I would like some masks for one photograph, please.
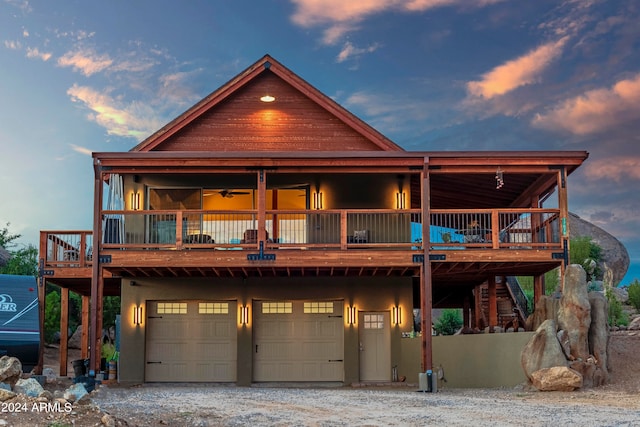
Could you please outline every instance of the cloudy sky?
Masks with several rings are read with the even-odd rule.
[[[569,209],[621,239],[630,253],[633,264],[622,284],[640,277],[640,31],[640,3],[636,0],[357,0],[210,0],[170,1],[166,0],[54,1],[0,0],[0,227],[10,222],[10,231],[23,234],[21,243],[38,245],[39,230],[91,229],[92,189],[91,151],[126,151],[267,53],[407,150],[588,150],[591,158],[570,178]]]

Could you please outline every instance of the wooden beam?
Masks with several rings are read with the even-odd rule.
[[[538,301],[539,300],[541,296],[545,294],[544,283],[544,275],[537,275],[533,277],[534,285],[534,306],[537,305]]]
[[[60,336],[59,359],[59,376],[67,376],[68,356],[68,348],[69,326],[68,322],[69,318],[69,289],[64,287],[60,291]]]
[[[566,256],[563,263],[561,265],[561,274],[560,279],[561,285],[561,289],[564,290],[564,282],[565,270],[569,262],[570,239],[569,220],[568,200],[567,189],[567,176],[565,168],[563,167],[559,169],[557,176],[558,182],[557,184],[558,188],[558,207],[560,211],[561,231],[561,240]]]
[[[432,369],[433,364],[432,355],[433,350],[432,345],[432,285],[431,264],[429,259],[430,247],[430,199],[429,158],[425,156],[421,179],[422,190],[421,195],[422,217],[422,237],[423,259],[422,265],[420,269],[420,278],[421,328],[421,341],[422,371],[425,372]]]
[[[488,279],[488,287],[489,321],[489,325],[492,331],[493,327],[498,325],[497,307],[496,288],[496,283],[495,276],[490,276]]]
[[[102,286],[99,286],[99,282],[103,280],[102,275],[102,269],[99,262],[100,258],[102,229],[102,223],[100,213],[102,206],[103,197],[102,197],[104,177],[99,163],[94,157],[94,191],[93,240],[93,252],[92,274],[90,300],[90,315],[91,321],[89,325],[90,353],[89,357],[90,363],[89,369],[95,371],[100,365],[100,351],[97,344],[100,340],[97,322],[97,318],[103,314],[98,312],[98,303],[102,296]]]
[[[81,358],[86,360],[89,356],[89,337],[90,319],[89,315],[90,297],[83,295],[82,297],[81,320],[82,327],[81,346]]]

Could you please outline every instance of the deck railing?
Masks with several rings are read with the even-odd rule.
[[[87,267],[91,266],[93,258],[92,254],[93,244],[93,235],[91,231],[47,231],[41,233],[41,240],[46,244],[46,260],[48,264],[57,267]]]
[[[368,248],[422,250],[422,216],[420,210],[274,210],[212,211],[204,210],[104,211],[101,244],[102,249],[187,249],[202,248],[225,249],[254,249],[258,247],[259,229],[265,229],[264,244],[266,248],[311,249],[333,248],[342,250]],[[500,249],[561,249],[561,232],[558,209],[499,209],[469,210],[431,210],[429,230],[429,250]],[[47,246],[47,262],[62,266],[86,266],[91,264],[93,236],[90,231],[48,231],[41,234]]]

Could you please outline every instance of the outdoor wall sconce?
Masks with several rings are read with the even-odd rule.
[[[314,192],[313,195],[313,209],[319,210],[323,209],[323,193],[321,192]]]
[[[131,194],[131,209],[134,210],[139,210],[140,208],[140,193],[136,191]]]
[[[404,191],[402,191],[396,193],[396,208],[399,209],[405,209],[406,207],[406,197]]]
[[[143,311],[142,306],[134,306],[133,319],[133,321],[134,325],[138,326],[142,324],[143,315]]]
[[[346,309],[348,309],[347,314],[347,322],[350,326],[356,324],[357,314],[357,310],[355,306],[350,306]]]
[[[241,306],[240,313],[240,319],[241,325],[247,325],[249,322],[249,307],[247,306]]]
[[[401,307],[399,306],[394,306],[392,309],[392,324],[397,325],[401,324],[402,317],[401,312]]]

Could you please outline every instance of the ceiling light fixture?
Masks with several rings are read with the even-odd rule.
[[[268,94],[264,94],[260,99],[262,102],[269,103],[274,102],[276,98],[273,96]]]

